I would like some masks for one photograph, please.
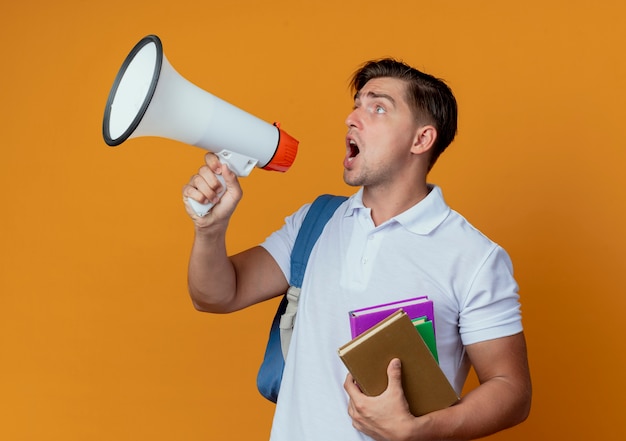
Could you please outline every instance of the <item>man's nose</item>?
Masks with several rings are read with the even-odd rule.
[[[360,116],[359,118],[358,108],[354,108],[348,115],[345,121],[345,124],[349,127],[358,127],[360,122]]]

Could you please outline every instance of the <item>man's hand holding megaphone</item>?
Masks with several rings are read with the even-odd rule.
[[[197,227],[206,227],[215,223],[223,221],[225,227],[242,197],[243,193],[237,175],[213,153],[206,153],[205,158],[205,163],[183,188],[182,192],[186,210],[189,215],[194,221]],[[194,201],[202,205],[212,204],[213,206],[206,216],[200,216]]]

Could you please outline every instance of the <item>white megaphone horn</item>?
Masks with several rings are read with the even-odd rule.
[[[239,177],[247,176],[255,166],[264,169],[284,172],[292,165],[297,153],[298,141],[279,128],[278,124],[270,124],[224,101],[192,84],[175,71],[165,57],[160,39],[154,35],[149,35],[139,41],[126,58],[116,77],[107,101],[103,123],[103,136],[108,146],[116,146],[128,139],[143,136],[154,136],[176,140],[214,152]],[[212,204],[201,204],[189,198],[190,205],[201,217],[210,211]]]

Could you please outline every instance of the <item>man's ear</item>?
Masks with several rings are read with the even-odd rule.
[[[423,154],[427,152],[431,149],[434,144],[437,137],[437,132],[435,127],[431,125],[425,125],[417,128],[416,134],[413,145],[412,144],[411,152],[415,154]]]

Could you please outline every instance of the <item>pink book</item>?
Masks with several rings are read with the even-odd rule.
[[[422,296],[415,298],[407,299],[350,311],[350,322],[352,338],[354,338],[400,309],[403,309],[411,319],[425,317],[433,323],[433,331],[435,327],[433,303],[427,296]]]

